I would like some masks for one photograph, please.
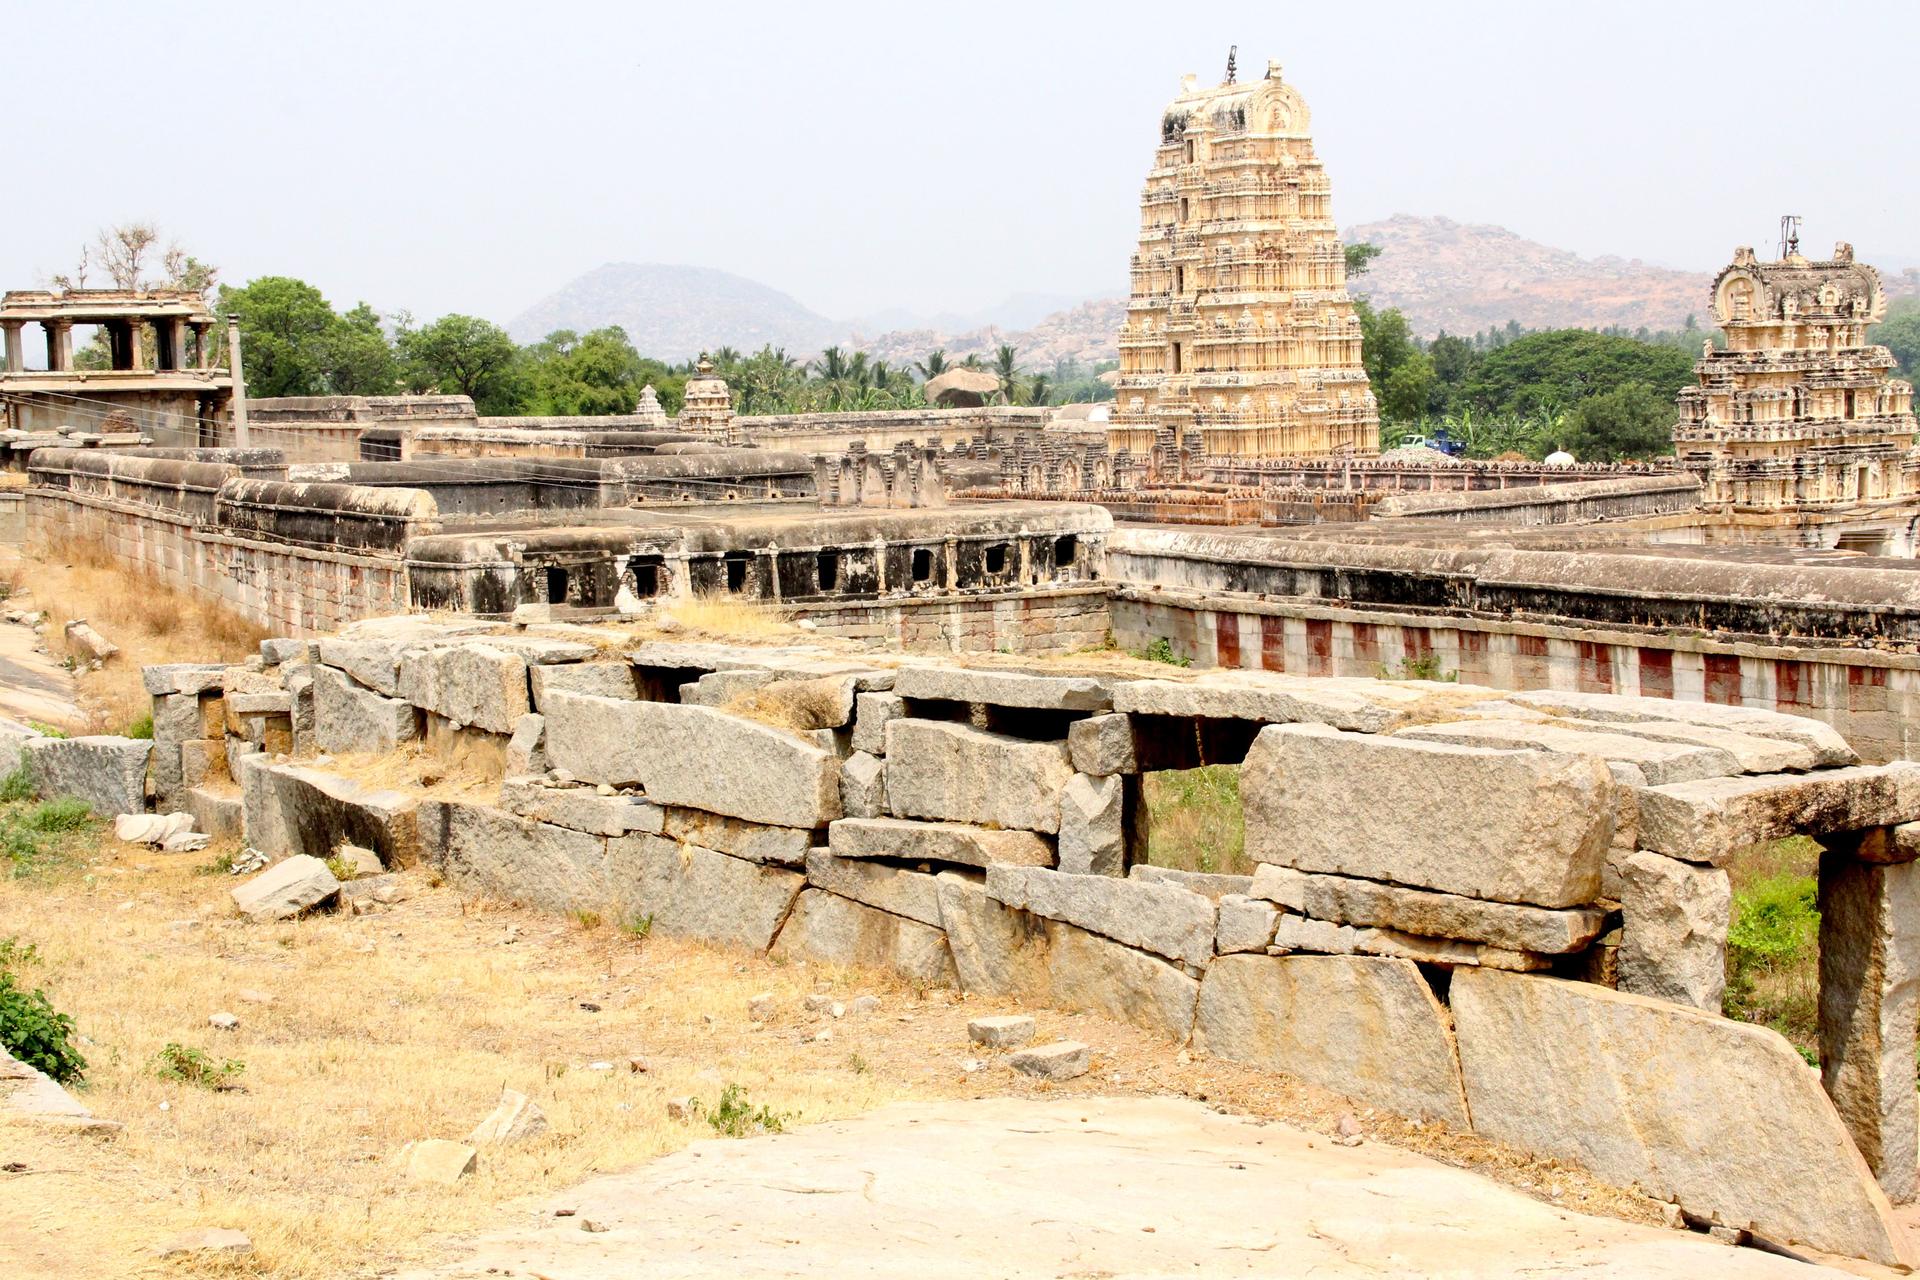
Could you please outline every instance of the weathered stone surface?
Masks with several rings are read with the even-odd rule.
[[[1212,900],[1175,885],[1100,875],[1075,874],[1035,867],[989,866],[985,883],[987,895],[1008,906],[1073,925],[1129,945],[1196,966],[1203,966],[1211,959],[1218,910]]]
[[[153,747],[152,741],[99,735],[66,739],[34,738],[23,743],[23,760],[29,778],[38,794],[48,798],[66,796],[83,800],[98,816],[109,817],[146,810],[147,771]]]
[[[408,1180],[427,1184],[451,1186],[475,1170],[478,1155],[473,1147],[440,1139],[429,1139],[408,1144],[403,1154],[403,1170]]]
[[[1105,678],[1081,675],[1049,675],[983,668],[907,665],[897,671],[892,692],[905,699],[939,700],[1047,710],[1103,711],[1112,705]]]
[[[269,638],[261,642],[259,649],[263,660],[270,665],[312,661],[317,655],[317,646],[313,641],[295,638]]]
[[[991,1015],[972,1019],[968,1023],[969,1041],[991,1048],[1016,1048],[1032,1040],[1036,1029],[1035,1018],[1025,1015]]]
[[[884,754],[886,749],[885,729],[888,722],[905,716],[904,700],[893,692],[864,692],[856,694],[856,713],[852,737],[853,750],[879,755]]]
[[[321,859],[308,855],[296,855],[283,860],[231,890],[232,899],[241,912],[257,922],[288,918],[327,901],[339,893],[340,884]]]
[[[1072,763],[1078,772],[1095,776],[1106,776],[1137,773],[1139,768],[1131,716],[1116,713],[1097,715],[1074,721],[1069,727],[1068,742]]]
[[[1228,894],[1249,894],[1255,878],[1250,876],[1190,871],[1156,866],[1144,863],[1137,863],[1128,869],[1129,878],[1177,884],[1192,891],[1217,900]]]
[[[107,1134],[119,1132],[123,1127],[119,1122],[97,1117],[69,1091],[39,1069],[12,1056],[4,1045],[0,1043],[0,1125],[16,1121],[87,1134]]]
[[[1117,877],[1126,872],[1125,804],[1124,779],[1117,776],[1094,778],[1076,772],[1062,791],[1058,844],[1058,863],[1061,870],[1073,873]]]
[[[1008,1065],[1018,1073],[1054,1081],[1062,1081],[1076,1078],[1087,1073],[1091,1062],[1091,1050],[1086,1044],[1072,1041],[1056,1041],[1046,1044],[1017,1050],[1007,1058]]]
[[[1328,921],[1313,919],[1289,912],[1282,912],[1277,919],[1274,936],[1269,948],[1270,954],[1281,955],[1297,952],[1337,955],[1355,954],[1360,929]]]
[[[220,692],[226,669],[225,664],[154,664],[142,668],[143,687],[148,694],[158,696],[172,694],[196,695]]]
[[[1920,1157],[1920,1109],[1916,1105],[1914,1043],[1920,1027],[1920,864],[1872,865],[1830,851],[1822,855],[1819,880],[1820,978],[1819,1019],[1823,1083],[1840,1116],[1889,1198],[1909,1203],[1920,1191],[1915,1159]]]
[[[607,840],[602,837],[520,817],[490,806],[453,802],[430,802],[422,807],[421,820],[433,827],[424,840],[429,854],[437,857],[445,877],[461,885],[556,912],[604,908],[614,899],[607,872]]]
[[[204,787],[189,787],[183,794],[182,803],[194,819],[194,829],[214,839],[239,838],[244,834],[244,808],[240,795]]]
[[[1408,709],[1427,700],[1431,693],[1421,686],[1348,677],[1301,677],[1272,672],[1225,670],[1207,672],[1187,681],[1157,680],[1129,681],[1113,686],[1113,709],[1124,713],[1264,721],[1274,723],[1315,723],[1363,733],[1385,733],[1404,722]],[[1471,687],[1450,685],[1447,692],[1450,698]]]
[[[763,670],[733,670],[710,672],[697,679],[679,686],[680,701],[684,704],[720,708],[737,698],[771,684],[775,679],[774,672]]]
[[[534,709],[544,711],[547,695],[555,690],[616,699],[635,699],[640,695],[634,667],[626,661],[586,661],[555,664],[535,663],[528,668]]]
[[[536,777],[509,777],[502,782],[499,807],[522,817],[600,836],[618,836],[636,832],[659,834],[664,827],[664,811],[639,796],[625,795],[600,796],[596,791],[579,787],[552,787]]]
[[[1701,726],[1796,743],[1814,753],[1816,766],[1853,765],[1859,758],[1836,731],[1818,720],[1766,710],[1710,703],[1562,690],[1532,690],[1504,695],[1515,703],[1556,714],[1597,721],[1670,723]]]
[[[1781,1036],[1769,1029],[1590,984],[1464,969],[1454,974],[1450,998],[1474,1131],[1525,1150],[1576,1161],[1602,1179],[1676,1201],[1689,1213],[1764,1236],[1888,1264],[1905,1263],[1906,1249],[1887,1202],[1814,1074]]]
[[[499,734],[511,734],[519,718],[531,711],[527,662],[519,654],[492,643],[475,642],[405,653],[400,666],[399,696],[460,726],[471,726]]]
[[[179,743],[181,762],[181,785],[188,788],[200,786],[207,783],[227,780],[225,745],[222,741],[197,740]]]
[[[325,771],[294,764],[275,764],[259,753],[239,758],[245,831],[248,844],[271,856],[307,852],[326,853],[346,842],[376,851],[388,866],[404,866],[418,860],[421,834],[416,821],[418,800],[399,791],[369,788]]]
[[[1637,795],[1642,847],[1688,860],[1721,865],[1734,851],[1753,844],[1798,834],[1819,835],[1895,825],[1920,819],[1920,763],[1900,760],[1888,765],[1825,769],[1806,774],[1711,779],[1646,789]]]
[[[1740,764],[1731,752],[1699,745],[1655,740],[1626,734],[1576,729],[1560,724],[1516,720],[1480,719],[1402,729],[1395,736],[1426,741],[1592,755],[1611,762],[1629,763],[1640,770],[1647,784],[1657,785],[1740,773]]]
[[[1725,951],[1731,912],[1731,886],[1726,871],[1686,863],[1653,852],[1639,851],[1618,861],[1624,934],[1619,955],[1618,989],[1640,995],[1686,1004],[1709,1012],[1720,1012],[1725,984]]]
[[[1255,860],[1311,871],[1345,874],[1488,899],[1553,907],[1582,905],[1596,898],[1613,819],[1611,777],[1598,759],[1530,751],[1506,751],[1347,733],[1316,725],[1281,725],[1261,730],[1241,770],[1247,851]]]
[[[1219,899],[1215,946],[1216,952],[1222,955],[1241,952],[1264,952],[1273,940],[1279,915],[1278,910],[1268,902],[1238,894],[1228,894]]]
[[[856,752],[844,760],[841,771],[841,798],[843,814],[850,817],[876,818],[886,816],[888,812],[884,762],[882,758],[863,752]]]
[[[198,695],[165,694],[152,696],[153,741],[158,742],[177,742],[203,738],[203,722]]]
[[[655,803],[699,809],[761,823],[813,829],[840,816],[839,759],[815,744],[772,727],[704,707],[600,698],[556,691],[547,698],[547,751],[554,765],[583,781],[621,785],[640,784]]]
[[[267,691],[229,693],[225,699],[225,708],[229,717],[241,717],[257,715],[292,715],[292,695],[282,690]]]
[[[1061,794],[1073,774],[1065,742],[1035,742],[949,722],[899,718],[887,726],[888,788],[892,811],[901,816],[953,821],[1048,833],[1059,830]]]
[[[419,731],[419,714],[413,706],[402,699],[386,697],[357,683],[345,673],[328,666],[316,666],[313,672],[314,740],[322,751],[341,753],[369,752],[382,753],[396,749],[400,744],[417,739]]]
[[[706,848],[646,835],[633,835],[608,842],[608,861],[615,895],[626,917],[651,916],[654,929],[664,934],[693,937],[760,950],[768,949],[804,884],[803,874],[741,859]]]
[[[23,764],[25,746],[28,741],[42,737],[38,731],[28,726],[0,716],[0,777],[15,772]]]
[[[664,811],[664,820],[659,833],[672,840],[700,846],[757,862],[775,863],[797,867],[802,864],[812,844],[812,832],[798,828],[769,825],[730,818],[694,809],[671,808]]]
[[[1714,726],[1664,721],[1605,721],[1570,719],[1562,722],[1569,727],[1582,730],[1623,734],[1665,742],[1692,744],[1724,751],[1735,758],[1742,772],[1754,774],[1807,770],[1824,763],[1840,763],[1822,759],[1822,754],[1801,742],[1789,738],[1767,737]]]
[[[1276,956],[1297,953],[1380,956],[1444,967],[1485,967],[1520,972],[1536,971],[1550,967],[1551,956],[1447,938],[1423,937],[1388,928],[1348,925],[1282,912],[1278,917],[1268,953]]]
[[[1299,911],[1306,915],[1343,924],[1384,927],[1419,936],[1481,942],[1508,949],[1556,954],[1579,950],[1600,933],[1605,913],[1593,908],[1550,909],[1490,901],[1334,875],[1306,874],[1299,886]]]
[[[321,638],[318,642],[319,662],[325,666],[340,669],[361,685],[388,696],[399,695],[399,675],[402,652],[421,642],[416,637],[390,637],[378,639]]]
[[[1297,914],[1305,911],[1306,874],[1292,868],[1263,863],[1256,867],[1249,886],[1244,892],[1251,896],[1273,902],[1289,911]]]
[[[984,886],[961,873],[947,872],[939,876],[942,917],[963,992],[1018,998],[1028,1003],[1102,1013],[1183,1041],[1190,1031],[1199,983],[1169,962],[1078,928],[1007,907],[987,895]]]
[[[1261,1065],[1410,1117],[1438,1119],[1462,1131],[1469,1129],[1468,1110],[1447,1015],[1411,961],[1370,957],[1230,955],[1215,961],[1202,983],[1195,1023],[1196,1043],[1217,1057]]]
[[[551,1126],[542,1110],[523,1093],[510,1089],[503,1089],[497,1106],[466,1139],[468,1145],[477,1148],[492,1146],[516,1145],[547,1132]]]
[[[772,948],[776,957],[802,958],[826,964],[884,969],[918,982],[950,986],[957,981],[944,932],[937,928],[849,900],[818,889],[803,890]]]
[[[845,858],[889,858],[912,862],[924,861],[982,867],[1000,863],[1035,866],[1052,866],[1055,849],[1045,840],[1031,832],[1002,830],[956,823],[914,821],[905,819],[865,819],[845,818],[829,825],[829,847],[834,855]]]
[[[517,721],[506,748],[505,774],[510,777],[546,773],[550,767],[545,748],[545,717],[536,713],[530,713]]]
[[[813,849],[805,856],[808,885],[939,929],[941,921],[936,875],[867,860],[842,858],[825,849]]]

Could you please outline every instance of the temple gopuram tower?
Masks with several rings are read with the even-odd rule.
[[[1360,325],[1345,286],[1344,253],[1332,215],[1328,179],[1312,148],[1309,109],[1272,62],[1259,82],[1237,84],[1230,59],[1227,83],[1203,90],[1190,75],[1160,121],[1159,141],[1142,198],[1140,244],[1131,261],[1131,297],[1119,344],[1117,400],[1109,432],[1110,447],[1145,457],[1157,440],[1184,447],[1196,431],[1202,453],[1229,455],[1370,455],[1378,452],[1378,411],[1362,363]]]
[[[1920,489],[1920,454],[1913,449],[1916,428],[1910,383],[1888,377],[1897,363],[1886,347],[1867,343],[1867,328],[1885,316],[1886,302],[1877,271],[1855,260],[1850,244],[1840,243],[1828,261],[1809,261],[1798,252],[1797,231],[1788,226],[1779,262],[1760,262],[1751,247],[1741,247],[1712,285],[1713,318],[1726,334],[1726,350],[1708,349],[1694,366],[1700,385],[1681,390],[1673,441],[1682,464],[1701,475],[1705,505],[1752,510],[1828,507],[1912,498]]]

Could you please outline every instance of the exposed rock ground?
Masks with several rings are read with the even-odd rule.
[[[417,1280],[509,1275],[591,1280],[799,1275],[957,1277],[1159,1276],[1472,1277],[1568,1276],[1687,1280],[1819,1280],[1844,1274],[1695,1236],[1561,1211],[1435,1161],[1374,1144],[1346,1147],[1283,1125],[1222,1116],[1186,1100],[1084,1098],[1056,1100],[1001,1099],[900,1105],[776,1137],[705,1141],[633,1171],[597,1178],[526,1213],[517,1226],[479,1240],[464,1260],[409,1276]]]

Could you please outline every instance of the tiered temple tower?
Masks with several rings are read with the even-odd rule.
[[[1162,117],[1155,161],[1142,196],[1140,245],[1131,262],[1131,299],[1120,339],[1116,407],[1109,430],[1110,448],[1145,457],[1164,428],[1181,442],[1197,429],[1204,453],[1239,455],[1371,455],[1378,452],[1378,409],[1362,365],[1360,325],[1345,286],[1344,254],[1331,211],[1329,182],[1311,144],[1309,110],[1273,62],[1257,83],[1235,83],[1230,62],[1228,82],[1203,90],[1190,75]]]
[[[685,382],[682,408],[674,424],[680,430],[705,432],[718,439],[732,440],[735,418],[728,384],[717,374],[712,361],[702,355],[696,366],[696,375]]]
[[[1781,261],[1760,262],[1751,247],[1741,247],[1712,287],[1714,321],[1726,332],[1726,350],[1707,350],[1695,367],[1700,386],[1681,390],[1673,439],[1682,464],[1702,475],[1706,505],[1761,510],[1834,506],[1909,498],[1920,492],[1920,453],[1915,452],[1911,384],[1888,376],[1897,363],[1886,347],[1867,343],[1867,327],[1885,316],[1886,302],[1877,271],[1854,260],[1851,244],[1840,243],[1829,261],[1810,261],[1798,253],[1797,238],[1784,241]]]

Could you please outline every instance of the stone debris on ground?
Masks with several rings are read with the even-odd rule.
[[[994,1048],[1016,1048],[1031,1041],[1035,1033],[1036,1019],[1026,1015],[994,1015],[975,1018],[969,1021],[967,1031],[971,1042]]]
[[[341,885],[323,861],[310,855],[296,855],[283,860],[258,876],[233,889],[231,895],[240,911],[254,921],[266,921],[290,918],[327,902],[338,895]]]
[[[1091,1051],[1086,1044],[1070,1041],[1057,1041],[1046,1044],[1018,1050],[1007,1057],[1008,1065],[1018,1073],[1052,1081],[1070,1080],[1085,1074],[1090,1069]]]
[[[473,1131],[466,1140],[467,1145],[477,1148],[513,1145],[526,1141],[547,1132],[550,1126],[544,1112],[522,1092],[503,1088],[498,1105]]]
[[[408,1143],[402,1150],[401,1157],[405,1176],[411,1181],[435,1185],[451,1186],[472,1173],[477,1165],[477,1153],[474,1147],[442,1139],[427,1139]]]

